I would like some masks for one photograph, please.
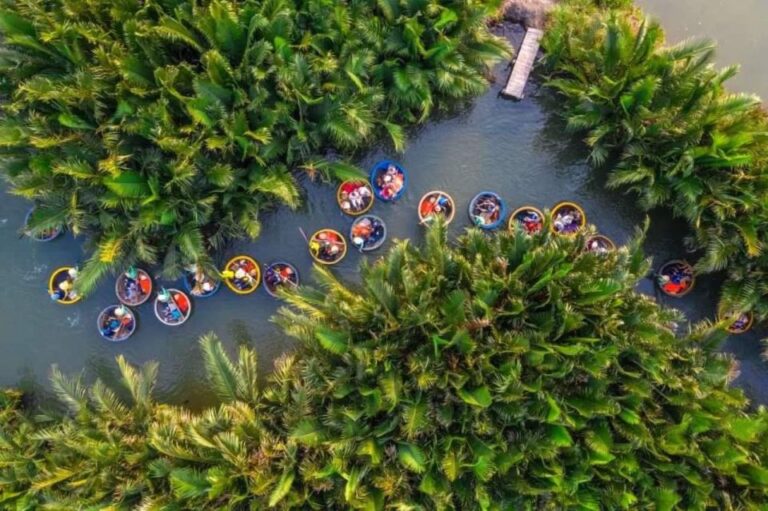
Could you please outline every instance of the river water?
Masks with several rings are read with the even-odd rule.
[[[28,203],[6,195],[0,203],[0,279],[11,292],[0,293],[0,385],[20,385],[28,390],[44,390],[51,363],[72,374],[84,369],[87,378],[101,377],[109,381],[115,377],[114,357],[122,353],[133,364],[155,359],[161,363],[158,395],[172,402],[199,406],[211,400],[204,383],[197,339],[203,334],[214,330],[231,350],[238,342],[248,342],[258,350],[262,375],[270,371],[272,360],[293,346],[269,320],[281,304],[261,290],[241,298],[223,288],[214,298],[195,301],[192,318],[179,328],[162,327],[153,316],[150,303],[138,308],[139,330],[127,343],[113,344],[101,340],[94,325],[98,313],[104,306],[116,302],[111,279],[85,301],[68,307],[52,303],[46,293],[46,278],[55,267],[80,263],[85,255],[79,241],[67,235],[51,243],[35,243],[18,235]],[[411,135],[406,153],[397,156],[383,150],[374,151],[359,162],[365,167],[384,157],[395,157],[409,170],[409,187],[403,198],[394,205],[377,203],[372,210],[387,222],[390,240],[410,238],[417,244],[424,234],[417,224],[416,205],[423,193],[436,188],[450,192],[459,208],[451,229],[456,235],[470,224],[465,211],[474,193],[488,189],[499,192],[511,209],[529,203],[545,209],[562,200],[576,200],[584,206],[590,222],[619,243],[626,241],[644,217],[630,197],[603,189],[603,178],[589,172],[582,147],[569,138],[536,96],[536,84],[530,85],[530,98],[518,103],[497,97],[508,70],[499,65],[494,86],[460,113],[430,124]],[[257,242],[235,244],[224,256],[247,252],[263,263],[282,259],[295,263],[306,283],[310,278],[312,264],[299,229],[309,233],[320,227],[331,227],[346,233],[352,221],[340,213],[334,199],[335,187],[309,183],[305,207],[299,211],[280,210],[266,217],[262,236]],[[768,377],[760,359],[757,333],[728,340],[722,349],[735,353],[742,363],[742,377],[737,381],[758,399]],[[659,265],[663,260],[686,256],[679,240],[686,227],[657,212],[645,247]],[[704,277],[688,297],[667,302],[684,310],[692,321],[712,316],[717,294],[717,277]],[[377,257],[352,251],[334,270],[340,277],[352,280],[362,258]],[[653,294],[653,285],[648,281],[640,283],[640,289]]]
[[[707,38],[717,42],[716,60],[720,66],[740,65],[741,73],[727,83],[732,90],[745,93],[755,93],[764,99],[768,99],[768,68],[765,64],[765,58],[768,53],[768,36],[765,30],[768,17],[768,3],[764,0],[637,0],[636,3],[661,22],[665,30],[668,41],[674,43],[693,38]]]

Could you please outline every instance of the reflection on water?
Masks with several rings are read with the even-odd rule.
[[[88,377],[115,378],[114,357],[121,353],[133,364],[157,359],[161,365],[158,394],[172,402],[199,405],[211,398],[204,384],[197,340],[203,334],[214,330],[231,350],[237,343],[246,342],[257,348],[262,375],[269,371],[273,359],[293,346],[269,320],[281,304],[261,289],[252,295],[240,297],[223,288],[214,298],[196,301],[193,315],[181,328],[162,327],[152,314],[151,302],[138,308],[138,332],[122,345],[102,341],[95,327],[96,316],[104,306],[116,302],[112,281],[105,282],[89,299],[67,308],[51,303],[45,291],[49,268],[81,262],[84,255],[79,242],[67,235],[52,243],[35,243],[19,237],[17,229],[29,204],[19,199],[6,197],[0,203],[0,218],[12,219],[0,227],[0,281],[13,292],[0,293],[0,385],[12,385],[23,381],[26,386],[44,383],[51,364],[57,363],[64,372],[73,373],[85,368]],[[389,233],[383,251],[396,239],[422,240],[423,230],[417,224],[417,201],[426,191],[438,189],[451,193],[456,201],[457,215],[449,230],[456,235],[471,224],[466,210],[473,195],[487,189],[500,193],[511,210],[528,203],[546,209],[563,200],[572,200],[584,205],[589,221],[619,244],[626,241],[646,216],[635,208],[633,198],[603,189],[603,179],[585,166],[583,150],[544,109],[535,97],[519,103],[503,100],[497,96],[507,72],[502,65],[497,69],[497,83],[466,110],[452,118],[428,125],[412,135],[406,154],[396,156],[385,150],[375,151],[360,162],[366,167],[381,158],[395,156],[409,171],[409,186],[403,198],[395,204],[376,203],[372,212],[386,221]],[[262,237],[256,243],[237,243],[221,256],[220,265],[237,252],[250,254],[263,265],[281,259],[295,264],[305,282],[310,281],[311,260],[300,229],[307,233],[329,226],[346,234],[354,219],[341,214],[335,201],[335,187],[306,182],[308,197],[302,211],[280,210],[265,217]],[[657,212],[647,242],[647,250],[658,262],[684,256],[681,240],[686,226]],[[758,358],[758,346],[754,334],[731,339],[724,347],[742,357],[742,383],[753,391],[764,386],[765,371]],[[665,303],[682,308],[693,319],[711,316],[717,296],[717,278],[705,277],[685,300],[662,299]],[[353,250],[333,271],[342,278],[353,281],[361,259],[377,257],[376,253],[365,255]],[[644,280],[639,287],[645,292],[654,293],[652,282]]]
[[[665,30],[669,42],[675,43],[691,38],[710,38],[718,43],[716,58],[719,66],[740,65],[741,73],[727,83],[735,91],[746,93],[756,93],[764,99],[768,99],[768,68],[765,64],[765,57],[768,52],[768,38],[765,31],[765,24],[768,17],[768,3],[764,0],[637,0],[637,4],[660,21]]]

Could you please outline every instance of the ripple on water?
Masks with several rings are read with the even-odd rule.
[[[45,274],[50,267],[48,264],[37,264],[32,269],[22,273],[22,280],[26,282],[39,281],[41,275]]]
[[[66,317],[67,324],[68,324],[70,328],[74,328],[79,326],[81,322],[81,317],[79,312],[75,312],[75,313]]]

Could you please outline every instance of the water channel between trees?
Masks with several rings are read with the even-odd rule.
[[[159,395],[172,402],[202,405],[211,398],[202,379],[202,367],[197,340],[201,334],[214,330],[230,348],[240,341],[249,342],[258,350],[262,375],[268,372],[274,359],[293,346],[269,320],[281,304],[261,289],[252,296],[240,297],[223,288],[214,298],[196,301],[193,316],[180,328],[163,327],[153,316],[150,303],[138,308],[139,330],[129,341],[119,345],[101,340],[94,324],[100,309],[116,301],[112,280],[106,281],[90,298],[72,306],[57,306],[46,295],[47,274],[59,266],[82,262],[84,254],[80,241],[66,235],[52,243],[36,243],[18,236],[28,202],[7,195],[0,204],[0,278],[6,289],[0,296],[0,385],[45,386],[51,363],[70,373],[85,369],[88,377],[101,376],[110,381],[114,372],[114,357],[122,353],[133,364],[153,360],[160,362]],[[508,72],[505,66],[498,66],[493,87],[461,113],[430,124],[412,135],[404,155],[374,150],[359,163],[365,167],[384,157],[394,157],[409,170],[409,187],[404,197],[394,205],[377,203],[372,212],[385,219],[390,236],[382,251],[395,239],[410,239],[419,244],[423,234],[417,223],[416,203],[425,192],[435,189],[446,190],[455,197],[458,213],[450,229],[455,236],[470,224],[465,210],[474,194],[485,189],[498,192],[512,209],[526,203],[547,209],[560,200],[572,200],[584,205],[589,221],[618,243],[625,242],[645,217],[635,206],[633,198],[604,189],[603,178],[590,172],[578,143],[566,135],[532,85],[531,96],[520,104],[497,97]],[[305,282],[311,280],[311,259],[299,229],[309,233],[320,227],[331,227],[346,233],[352,220],[341,214],[335,202],[335,186],[306,183],[308,195],[301,211],[280,210],[265,217],[262,237],[254,243],[237,243],[222,257],[239,253],[251,254],[262,264],[283,259],[295,263]],[[768,382],[768,368],[760,359],[760,331],[729,339],[722,348],[735,354],[741,363],[741,377],[737,380],[755,400],[763,402]],[[665,212],[655,212],[645,249],[658,265],[667,259],[686,256],[680,241],[685,232],[684,224],[672,220]],[[682,300],[664,299],[665,303],[682,309],[692,321],[712,316],[719,291],[717,276],[701,278],[693,292]],[[362,255],[353,250],[333,271],[347,280],[353,280],[360,260],[378,255]],[[639,287],[643,292],[654,293],[653,283],[644,280]]]

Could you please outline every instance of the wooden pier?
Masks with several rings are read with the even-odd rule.
[[[524,89],[538,53],[541,39],[544,31],[530,27],[527,31],[519,51],[513,68],[508,81],[505,87],[502,91],[502,95],[518,100],[524,99]]]

